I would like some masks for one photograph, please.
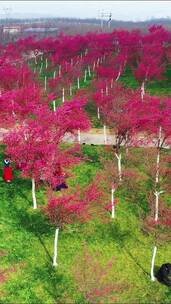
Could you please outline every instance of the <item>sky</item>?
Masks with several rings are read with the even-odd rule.
[[[117,20],[124,20],[139,21],[148,20],[152,18],[171,17],[171,1],[40,1],[42,0],[36,1],[0,1],[0,18],[11,17],[15,18],[30,17],[66,17],[89,18],[98,18],[103,13],[107,16],[111,11],[112,15],[112,19]]]

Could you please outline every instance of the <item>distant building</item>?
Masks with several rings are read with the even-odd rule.
[[[19,25],[16,25],[12,26],[3,26],[3,33],[16,34],[20,33],[21,31],[21,26]]]
[[[45,27],[35,28],[37,27],[33,28],[35,27],[32,27],[24,29],[24,32],[33,32],[31,33],[35,32],[37,33],[52,32],[57,32],[58,30],[58,28],[51,28]]]

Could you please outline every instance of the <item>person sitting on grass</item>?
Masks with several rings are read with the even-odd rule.
[[[54,189],[54,191],[60,191],[62,189],[67,189],[68,187],[66,184],[65,180],[66,176],[64,172],[62,170],[60,165],[58,165],[55,173],[59,180],[59,185],[58,183]]]

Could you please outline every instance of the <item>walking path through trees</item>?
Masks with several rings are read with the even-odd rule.
[[[90,131],[86,132],[80,132],[80,142],[81,144],[94,145],[114,145],[115,143],[116,142],[114,132],[113,134],[112,130],[106,128],[106,141],[104,131],[102,128],[98,129],[99,128],[92,128]],[[63,141],[66,142],[70,143],[79,142],[78,134],[76,135],[66,134]],[[3,137],[3,135],[7,133],[8,131],[7,129],[1,128],[0,129],[0,141],[2,141]],[[155,145],[155,143],[148,143],[148,145],[146,144],[140,144],[134,146],[149,147],[154,147]],[[163,148],[170,148],[170,146],[168,145],[164,145]],[[144,137],[140,136],[139,135],[139,139]]]

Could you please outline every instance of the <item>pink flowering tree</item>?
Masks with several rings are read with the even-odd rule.
[[[121,152],[121,146],[127,147],[131,142],[132,135],[135,130],[132,118],[132,112],[131,108],[127,107],[127,103],[128,105],[130,100],[137,94],[129,89],[125,89],[120,85],[116,85],[113,89],[113,94],[110,95],[101,106],[102,111],[102,115],[105,126],[106,125],[113,129],[114,135],[114,154],[117,159],[118,167],[118,176],[120,183],[122,180],[122,170],[121,161],[122,157]]]
[[[69,224],[78,223],[84,223],[92,219],[99,214],[100,216],[103,211],[103,217],[105,210],[104,206],[105,206],[103,198],[103,194],[97,185],[98,184],[93,182],[86,188],[82,192],[78,186],[77,191],[72,194],[70,194],[59,196],[50,195],[48,201],[48,205],[44,209],[44,211],[47,216],[52,224],[56,226],[55,235],[54,245],[54,249],[53,266],[58,266],[57,260],[58,252],[58,240],[59,230],[62,229]],[[103,210],[99,212],[99,208]],[[95,212],[96,209],[96,214]]]
[[[149,29],[149,33],[143,36],[142,35],[141,44],[139,48],[139,55],[137,69],[135,69],[134,73],[136,78],[141,84],[141,99],[143,100],[145,92],[145,87],[148,82],[155,80],[162,80],[165,69],[165,50],[168,40],[169,36],[167,31],[163,28],[160,26],[154,26],[150,28]]]
[[[64,151],[60,148],[60,144],[63,140],[66,133],[68,132],[74,134],[75,130],[88,129],[90,125],[89,120],[83,109],[84,101],[73,101],[61,107],[55,113],[51,111],[45,106],[40,107],[34,113],[37,119],[29,119],[25,120],[24,124],[16,128],[4,137],[4,142],[7,146],[7,153],[22,171],[22,176],[32,179],[32,194],[34,210],[37,206],[35,191],[35,184],[40,182],[42,178],[54,187],[59,182],[59,178],[56,174],[56,166],[66,166],[74,162],[75,158],[71,156],[75,152],[72,148],[71,151]]]

